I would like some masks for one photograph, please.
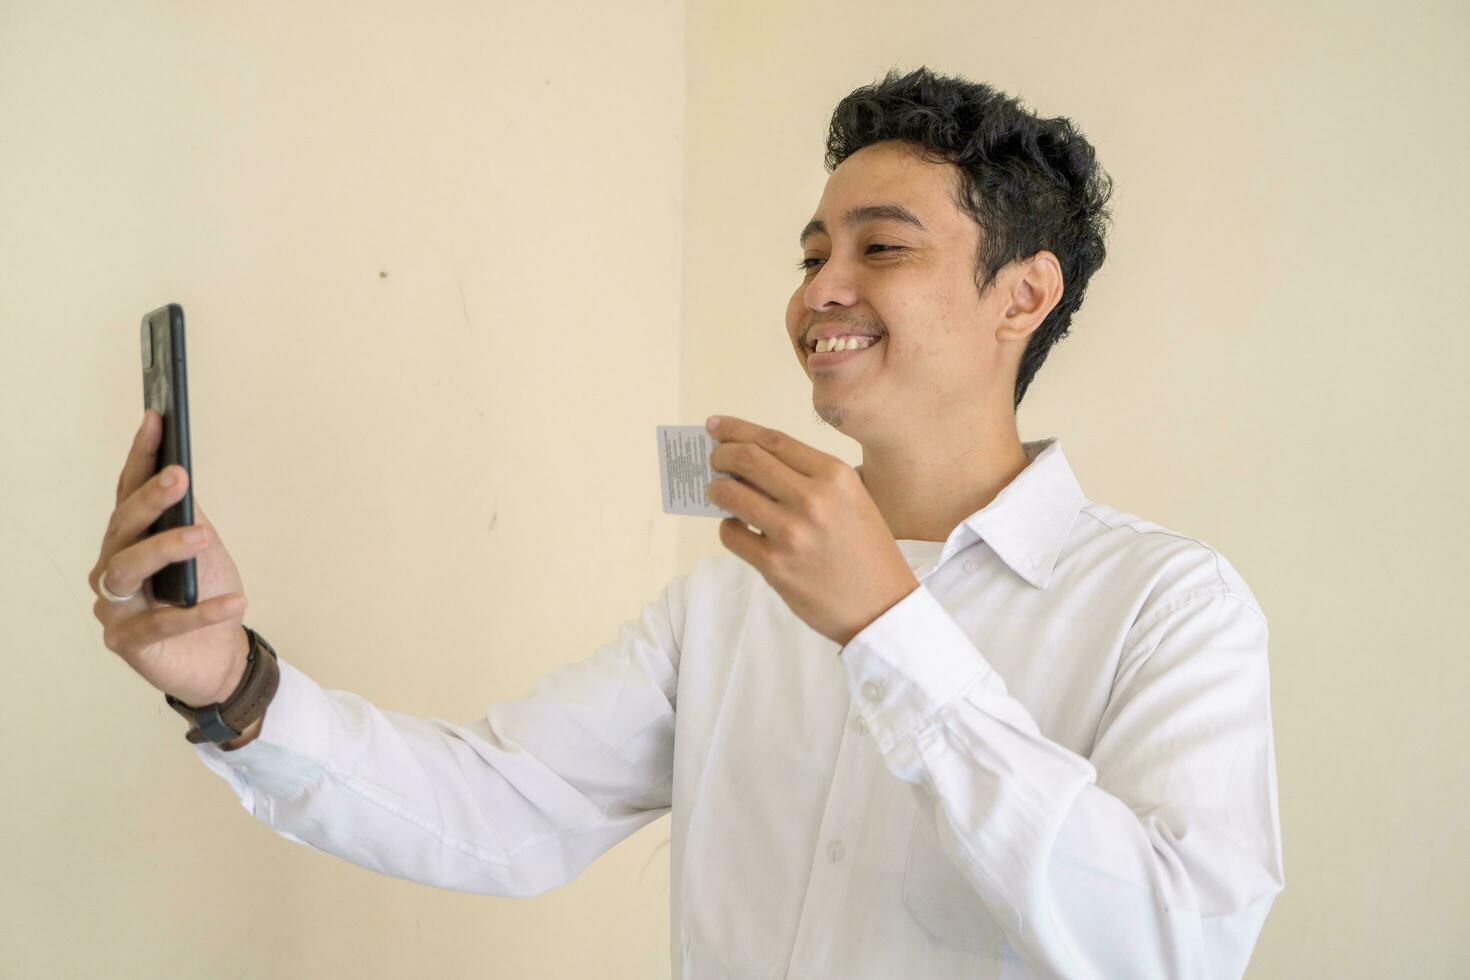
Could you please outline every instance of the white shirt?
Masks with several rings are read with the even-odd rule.
[[[528,897],[565,883],[622,838],[671,811],[671,954],[676,978],[1206,978],[1241,976],[1273,899],[1284,887],[1267,666],[1267,618],[1227,559],[1203,543],[1085,498],[1055,438],[1023,443],[1030,465],[942,542],[899,540],[920,585],[840,648],[798,619],[755,569],[729,552],[700,559],[589,658],[551,671],[524,698],[490,705],[486,715],[461,724],[382,710],[350,692],[324,689],[282,657],[280,686],[256,740],[231,753],[207,743],[193,746],[204,764],[229,782],[245,809],[280,835],[388,875],[454,890]]]

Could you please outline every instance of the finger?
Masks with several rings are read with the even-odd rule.
[[[142,591],[132,592],[122,592],[117,589],[105,569],[100,569],[89,575],[89,583],[97,596],[93,608],[95,617],[105,624],[128,615],[132,615],[151,606],[151,595]],[[107,587],[114,593],[128,596],[120,600],[110,600],[103,595],[98,584],[106,575]]]
[[[732,479],[712,480],[706,496],[710,503],[733,514],[744,524],[752,525],[764,534],[778,536],[790,518],[790,512],[780,504],[767,497],[759,491]]]
[[[108,588],[117,595],[132,595],[140,591],[144,581],[166,566],[195,556],[207,548],[214,537],[210,528],[195,525],[173,529],[146,538],[115,552],[98,573],[98,581],[105,574]],[[184,540],[185,533],[200,531],[205,539],[195,543]]]
[[[189,487],[189,474],[181,465],[170,465],[140,486],[118,506],[113,515],[104,544],[107,557],[146,536],[148,530],[164,511],[182,499]],[[162,480],[170,475],[176,479],[173,486],[165,487]]]
[[[154,473],[157,451],[161,436],[161,414],[150,409],[145,411],[144,417],[136,433],[118,481],[115,505],[120,504],[131,495]]]
[[[810,491],[807,479],[760,445],[748,442],[735,442],[721,442],[711,451],[710,464],[714,469],[739,475],[744,482],[756,488],[770,498],[789,505]]]
[[[760,535],[748,529],[739,518],[729,518],[721,521],[719,527],[720,540],[730,551],[765,575],[766,556],[771,545]]]
[[[130,661],[142,650],[155,643],[240,615],[246,605],[243,593],[231,593],[203,601],[191,607],[166,606],[148,612],[119,619],[104,628],[104,642],[107,647]],[[242,602],[239,608],[230,608],[230,601],[237,598]]]
[[[103,538],[98,560],[89,576],[89,583],[94,593],[102,595],[98,583],[118,553],[144,538],[146,532],[166,509],[182,498],[188,488],[189,473],[179,466],[170,466],[137,489],[114,510]],[[115,573],[107,577],[108,588],[117,594],[132,595],[132,590],[124,591],[117,586],[117,578]],[[162,478],[173,473],[178,479],[173,487],[163,487]]]
[[[729,441],[753,443],[765,449],[792,469],[804,476],[814,476],[830,468],[834,462],[841,462],[834,457],[774,429],[766,428],[734,416],[718,416],[718,422],[709,430],[720,443]]]

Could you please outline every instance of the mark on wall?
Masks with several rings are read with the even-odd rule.
[[[456,270],[454,274],[458,285],[464,319],[467,326],[470,325],[470,317],[468,312],[466,299],[461,278]]]

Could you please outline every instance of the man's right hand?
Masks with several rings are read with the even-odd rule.
[[[98,596],[93,613],[103,626],[103,643],[154,687],[196,707],[224,700],[235,690],[244,673],[249,644],[242,623],[245,601],[238,571],[195,494],[192,504],[197,523],[144,537],[162,512],[183,497],[189,482],[183,466],[174,465],[154,474],[163,421],[158,412],[148,410],[131,446],[116,488],[116,505],[103,536],[99,557],[89,576],[89,586]],[[199,600],[194,607],[179,607],[154,600],[148,578],[168,564],[192,558],[196,560]],[[107,586],[114,594],[132,597],[116,603],[105,598],[96,585],[105,573]],[[203,531],[203,540],[195,544],[185,540],[186,532]],[[170,474],[177,478],[173,486],[165,488],[160,480]],[[226,603],[238,597],[240,608],[230,610]]]

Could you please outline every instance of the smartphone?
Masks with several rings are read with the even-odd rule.
[[[194,523],[192,497],[194,486],[190,457],[184,313],[180,305],[171,303],[144,315],[141,326],[141,351],[145,409],[157,410],[162,417],[162,434],[154,474],[171,465],[181,465],[188,475],[188,487],[183,497],[160,514],[148,530],[148,536]],[[157,601],[190,608],[199,601],[195,558],[183,561],[169,564],[150,576],[146,583]]]

